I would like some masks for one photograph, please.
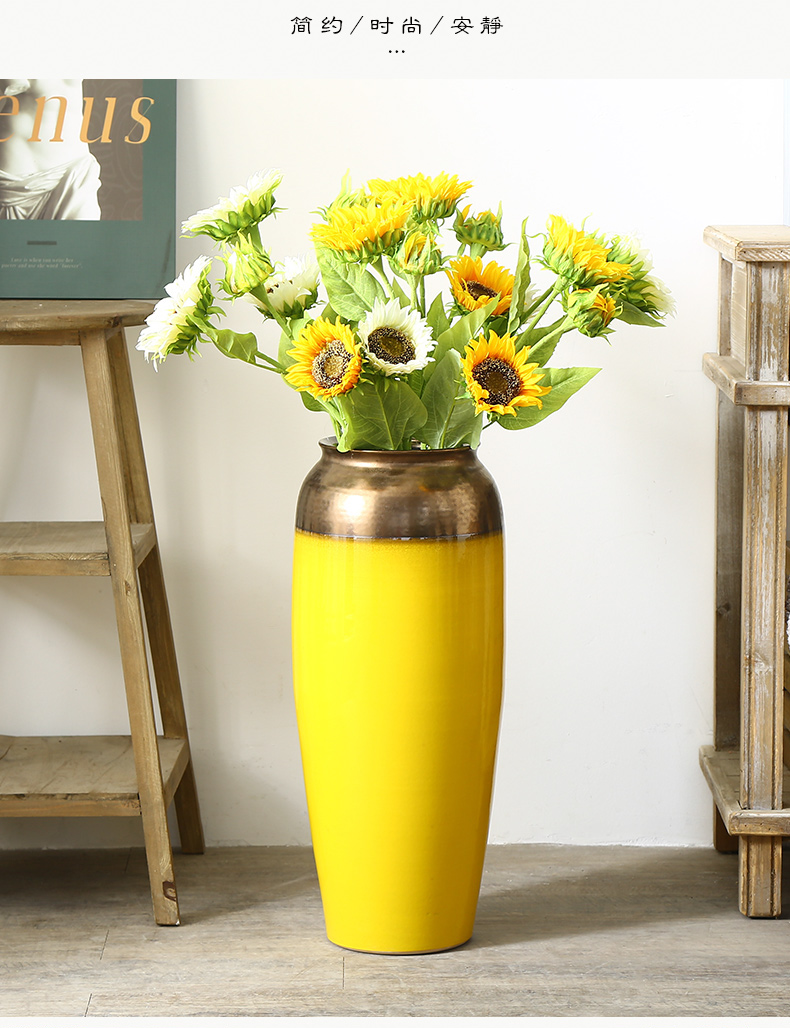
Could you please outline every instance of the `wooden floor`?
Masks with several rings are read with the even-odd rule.
[[[0,852],[0,890],[3,910],[0,937],[0,1017],[152,1016],[787,1016],[790,1011],[790,920],[747,920],[736,910],[736,858],[703,849],[526,846],[489,847],[474,939],[455,951],[427,956],[375,956],[341,950],[326,940],[311,850],[300,848],[218,848],[199,856],[175,855],[183,924],[165,929],[153,924],[143,850]],[[790,907],[790,880],[784,889]]]

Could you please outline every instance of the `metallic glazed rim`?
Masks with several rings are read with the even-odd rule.
[[[342,539],[409,541],[454,541],[501,534],[503,529],[501,505],[494,480],[470,446],[439,450],[351,450],[339,453],[334,436],[319,440],[321,458],[304,481],[297,504],[295,529],[302,534]],[[347,499],[358,490],[369,498],[356,509]],[[418,502],[404,504],[407,497]]]

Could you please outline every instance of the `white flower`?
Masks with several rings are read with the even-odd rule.
[[[429,356],[435,344],[428,325],[417,312],[408,308],[402,308],[397,300],[393,299],[385,303],[380,300],[375,301],[372,311],[358,326],[358,332],[367,359],[379,370],[387,375],[406,374],[424,367],[433,359]]]
[[[674,315],[676,312],[676,303],[669,289],[664,282],[653,275],[646,277],[643,292],[644,297],[652,302],[657,311],[665,315]]]
[[[269,302],[274,310],[288,317],[299,317],[317,302],[319,271],[317,263],[311,259],[289,257],[275,265],[275,273],[266,280],[266,289]],[[268,314],[266,308],[256,301],[261,313]]]
[[[253,226],[269,215],[274,209],[274,191],[282,181],[282,171],[271,170],[266,172],[260,171],[251,176],[243,187],[234,187],[227,198],[221,198],[211,207],[199,211],[182,223],[182,233],[191,235],[206,234],[219,241],[224,241]]]
[[[258,171],[250,177],[244,187],[235,187],[231,189],[229,201],[240,214],[248,203],[254,207],[273,200],[273,191],[282,183],[283,173],[277,169],[271,169],[267,171]]]
[[[207,279],[207,273],[212,261],[208,256],[201,256],[184,270],[174,281],[165,287],[168,295],[157,303],[140,334],[136,348],[144,352],[147,360],[161,363],[169,353],[194,350],[201,327],[195,324],[195,316],[204,319],[211,300]]]
[[[614,250],[616,256],[609,255],[607,260],[616,260],[634,264],[639,264],[645,273],[649,272],[653,266],[650,251],[644,246],[640,237],[636,234],[630,234],[616,238]]]

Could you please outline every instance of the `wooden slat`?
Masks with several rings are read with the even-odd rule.
[[[728,299],[730,306],[730,335],[729,346],[726,355],[733,357],[745,364],[747,351],[747,338],[748,334],[747,325],[748,312],[747,293],[747,263],[740,261],[731,263],[720,255],[720,263],[730,268],[730,281]],[[726,351],[720,349],[720,353],[724,356]]]
[[[728,831],[732,835],[790,836],[790,807],[780,807],[776,809],[760,810],[743,808],[739,802],[740,780],[740,761],[738,750],[716,751],[711,745],[700,749],[700,764],[722,818]],[[784,795],[790,798],[790,773],[784,772]]]
[[[738,747],[740,731],[741,573],[743,493],[743,450],[744,424],[743,411],[734,406],[720,390],[717,395],[716,460],[717,475],[716,520],[716,605],[714,693],[714,740],[717,750]],[[719,265],[718,350],[724,358],[731,356],[733,348],[733,264],[720,255]],[[738,842],[728,831],[715,801],[713,807],[713,842],[717,851],[728,854],[738,849]]]
[[[710,226],[705,229],[703,238],[706,243],[716,249],[729,261],[766,261],[781,262],[790,261],[790,227],[777,225],[761,226],[739,226]]]
[[[110,574],[107,541],[103,522],[0,522],[0,575],[90,575],[106,576]],[[140,565],[156,543],[154,529],[152,524],[132,524],[132,535],[136,564]]]
[[[703,356],[703,370],[707,376],[727,397],[733,404],[764,407],[790,407],[790,382],[755,382],[747,379],[743,363],[734,357],[724,357],[710,352]]]
[[[141,813],[131,739],[127,736],[4,737],[0,738],[0,816],[136,816]],[[171,801],[188,759],[187,740],[157,738],[167,801]]]
[[[701,768],[711,790],[714,801],[729,832],[731,817],[742,809],[738,798],[740,786],[740,772],[739,755],[737,750],[716,751],[713,746],[705,746],[700,749],[699,757]]]
[[[783,762],[786,768],[790,769],[790,654],[786,640],[785,644],[784,671],[783,712]],[[790,793],[785,793],[786,800],[790,802]]]
[[[741,784],[740,803],[745,810],[770,810],[782,807],[782,687],[784,666],[784,638],[788,417],[786,409],[744,408],[745,435],[744,470],[744,542],[742,584]],[[764,262],[748,265],[746,376],[754,381],[771,382],[788,379],[790,303],[790,264]],[[750,917],[778,916],[781,909],[781,840],[757,832],[742,837],[740,845],[741,911]]]
[[[0,336],[0,345],[28,345],[51,346],[72,346],[79,345],[80,340],[78,330],[71,331],[59,329],[58,330],[30,332],[4,331]]]

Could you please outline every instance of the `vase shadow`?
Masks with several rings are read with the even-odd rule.
[[[584,935],[732,915],[739,917],[737,895],[738,854],[721,854],[712,849],[511,845],[489,848],[478,907],[474,934],[467,947],[476,948]],[[785,870],[785,888],[790,890],[790,874]]]

